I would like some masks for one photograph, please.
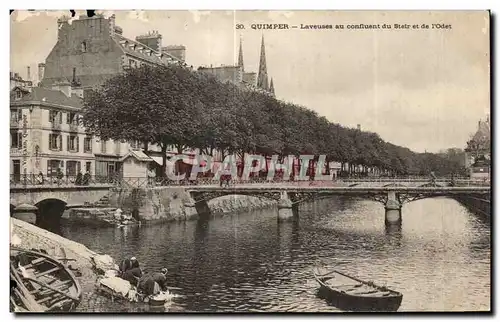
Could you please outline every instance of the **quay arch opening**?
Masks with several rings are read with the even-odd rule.
[[[60,227],[60,220],[66,208],[66,202],[59,199],[44,199],[35,205],[38,209],[36,212],[36,225],[40,227],[48,230],[57,233]]]

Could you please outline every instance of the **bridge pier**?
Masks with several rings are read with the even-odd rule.
[[[401,225],[402,219],[401,213],[402,205],[397,198],[396,193],[393,191],[389,191],[387,201],[385,205],[385,224],[388,225]]]
[[[278,202],[278,221],[287,221],[293,219],[294,216],[294,206],[286,191],[282,191],[281,194],[280,200]],[[295,209],[296,212],[298,210],[296,209]],[[297,207],[295,204],[295,208]]]
[[[211,213],[211,211],[208,205],[207,201],[203,200],[194,204],[194,209],[196,212],[199,218],[206,218],[210,217]],[[192,206],[191,209],[188,211],[192,212],[193,210]]]

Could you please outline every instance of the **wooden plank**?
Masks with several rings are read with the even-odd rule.
[[[24,294],[30,295],[29,292],[26,287],[23,283],[23,279],[20,277],[12,263],[10,265],[11,272],[11,276],[17,283],[17,288],[14,289],[16,293],[20,298],[24,305],[28,311],[41,312],[45,311],[46,308],[43,307],[34,301],[34,297],[30,296],[32,298],[27,298]]]
[[[74,297],[73,296],[63,292],[43,282],[30,278],[27,279],[30,280],[46,288],[53,290],[58,293],[65,295],[67,297],[72,299],[76,301],[79,301],[79,299]]]
[[[61,267],[55,267],[46,271],[35,275],[35,278],[38,278],[45,275],[61,270]]]
[[[33,267],[34,266],[42,263],[46,261],[46,258],[42,257],[40,257],[36,259],[30,262],[32,263],[28,264],[30,265],[24,266],[24,268],[28,269]]]
[[[65,286],[68,287],[74,282],[70,280],[69,280],[62,282],[59,280],[58,280],[54,283],[49,285],[60,290],[63,290]],[[40,293],[37,295],[44,295],[46,292],[47,294],[54,291],[42,287],[30,293],[33,294]]]
[[[47,301],[52,299],[55,300],[55,299],[59,300],[65,298],[62,294],[58,294],[54,295],[48,296],[42,299],[37,301],[37,303],[41,304]]]

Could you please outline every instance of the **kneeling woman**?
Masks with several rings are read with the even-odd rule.
[[[166,284],[166,276],[168,272],[167,268],[163,268],[160,273],[156,273],[144,275],[139,281],[138,287],[138,291],[142,292],[146,296],[159,294],[161,291],[165,291],[167,287]]]
[[[123,273],[121,277],[123,279],[129,281],[132,285],[137,287],[138,285],[139,280],[142,276],[143,275],[139,263],[135,257],[130,258],[130,268],[126,269]]]

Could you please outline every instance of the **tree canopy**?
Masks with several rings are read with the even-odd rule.
[[[335,161],[349,165],[347,171],[375,169],[397,175],[428,175],[431,171],[438,175],[444,175],[461,172],[461,168],[456,159],[429,153],[418,153],[382,140],[378,134],[345,127],[329,121],[315,112],[299,105],[281,101],[264,93],[241,88],[231,83],[223,83],[203,72],[196,72],[181,66],[151,66],[143,65],[108,79],[99,89],[94,90],[84,98],[83,120],[88,132],[105,139],[148,142],[158,144],[165,153],[168,145],[175,145],[180,153],[184,147],[197,148],[205,154],[212,155],[215,150],[222,151],[226,155],[235,153],[241,155],[245,153],[292,155],[308,154],[326,155],[328,161]]]

